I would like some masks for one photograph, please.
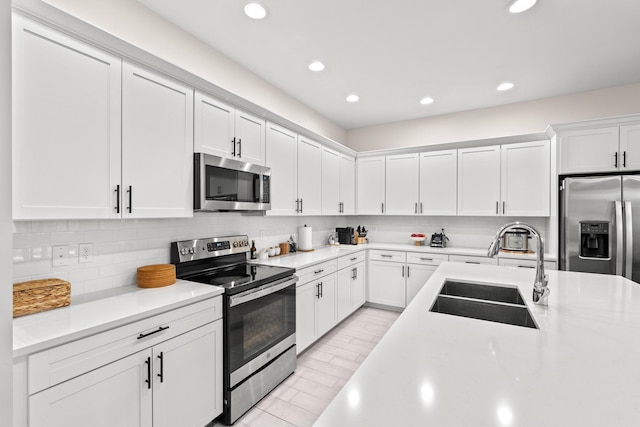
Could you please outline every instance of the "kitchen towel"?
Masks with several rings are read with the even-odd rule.
[[[308,251],[312,250],[312,228],[305,225],[298,228],[298,249],[304,251]]]

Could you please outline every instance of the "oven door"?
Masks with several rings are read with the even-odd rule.
[[[226,331],[225,338],[226,366],[229,377],[229,387],[233,387],[259,369],[270,362],[290,347],[295,344],[295,331],[296,307],[295,284],[298,280],[297,276],[293,276],[235,295],[229,296],[227,300]]]
[[[227,211],[238,210],[245,211],[270,209],[269,195],[270,185],[270,169],[265,167],[235,160],[201,153],[196,153],[194,157],[194,209],[204,211]]]

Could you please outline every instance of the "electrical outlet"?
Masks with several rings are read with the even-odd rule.
[[[86,243],[82,244],[79,244],[78,258],[78,262],[81,263],[85,263],[92,262],[93,254],[93,247],[92,249],[93,244],[91,243]]]
[[[52,246],[52,266],[65,266],[69,264],[69,245],[61,245],[59,246]]]

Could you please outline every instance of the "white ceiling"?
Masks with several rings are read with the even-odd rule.
[[[143,4],[305,104],[347,129],[505,104],[640,82],[640,0],[540,0],[532,10],[519,15],[512,15],[505,10],[509,0],[260,0],[269,13],[261,22],[250,19],[243,14],[244,0],[137,0]],[[309,72],[307,65],[314,60],[321,60],[327,66],[323,72]],[[515,89],[498,93],[495,86],[506,80],[515,82]],[[345,96],[357,92],[361,101],[352,104],[345,102]],[[426,106],[418,103],[425,96],[434,97],[435,103]]]

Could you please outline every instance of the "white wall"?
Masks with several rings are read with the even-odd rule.
[[[606,89],[519,103],[497,107],[474,110],[426,118],[405,121],[357,129],[347,131],[347,146],[357,151],[365,151],[394,148],[408,147],[493,138],[544,132],[548,125],[565,123],[623,115],[640,113],[640,83]]]
[[[256,75],[149,10],[139,3],[133,0],[43,0],[47,3],[103,30],[170,63],[174,64],[234,94],[295,123],[311,131],[344,144],[346,139],[346,131],[339,126]]]
[[[287,240],[292,234],[297,242],[297,228],[305,224],[313,228],[313,247],[325,245],[330,232],[334,232],[336,227],[347,226],[347,217],[267,217],[234,213],[202,213],[193,218],[173,219],[103,220],[20,221],[14,223],[15,230],[13,241],[14,282],[54,277],[71,282],[72,295],[76,296],[96,291],[135,284],[135,274],[138,267],[145,265],[169,262],[169,246],[172,241],[237,234],[246,234],[255,241],[258,249],[276,245]],[[74,252],[68,266],[52,267],[51,254],[53,245],[68,245]],[[94,260],[89,263],[78,263],[77,250],[79,243],[93,243]]]
[[[11,36],[10,13],[11,1],[0,1],[0,91],[1,95],[0,100],[0,201],[0,265],[0,283],[6,284],[11,283],[12,270],[11,257],[12,233],[11,210],[11,77]],[[0,410],[3,425],[12,425],[12,290],[12,286],[0,286],[0,385]]]

